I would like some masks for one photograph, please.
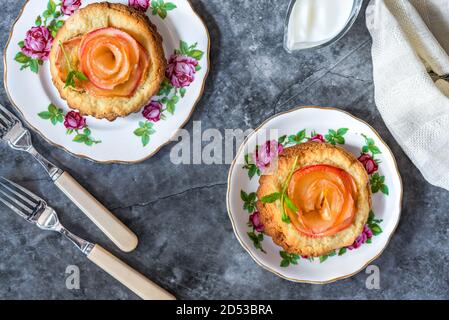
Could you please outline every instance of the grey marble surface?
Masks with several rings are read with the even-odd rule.
[[[369,290],[365,288],[366,273],[361,273],[348,279],[325,285],[298,284],[286,281],[258,267],[236,240],[227,213],[225,199],[228,165],[203,165],[175,166],[169,161],[170,144],[151,159],[137,165],[101,165],[73,157],[51,146],[34,133],[35,146],[45,155],[71,172],[90,191],[138,234],[140,241],[139,249],[129,254],[121,253],[94,227],[92,223],[51,184],[43,171],[28,155],[14,152],[0,143],[0,175],[16,180],[38,193],[45,195],[59,212],[64,223],[76,233],[102,244],[152,279],[183,299],[376,299],[449,298],[449,257],[447,246],[449,239],[449,208],[447,191],[429,185],[402,151],[386,128],[374,104],[370,51],[371,41],[361,13],[355,25],[345,37],[332,46],[291,56],[282,49],[283,23],[288,1],[262,0],[229,1],[211,0],[193,0],[192,3],[210,30],[212,68],[203,97],[193,115],[193,120],[201,120],[203,128],[254,128],[269,116],[297,105],[319,105],[340,107],[369,122],[382,136],[391,147],[397,159],[404,183],[404,203],[401,222],[389,245],[381,257],[374,262],[381,269],[381,290]],[[91,263],[65,240],[55,234],[43,232],[19,219],[4,208],[0,206],[0,299],[134,299],[138,298]],[[4,47],[11,26],[25,0],[12,1],[0,0],[0,40]],[[67,290],[65,283],[67,265],[78,265],[81,273],[81,289]],[[11,107],[3,87],[0,91],[0,103]],[[186,128],[192,130],[191,120]]]

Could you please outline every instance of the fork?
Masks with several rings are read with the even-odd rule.
[[[143,299],[174,300],[175,297],[157,285],[97,244],[91,243],[73,234],[62,225],[55,210],[47,205],[46,201],[25,188],[3,177],[0,180],[0,201],[20,216],[29,222],[37,226],[41,229],[59,232],[72,242],[77,248],[87,256],[87,258],[131,290]]]
[[[6,141],[10,147],[16,150],[27,152],[33,156],[43,167],[57,187],[95,223],[106,236],[123,251],[130,252],[136,248],[138,241],[136,235],[78,183],[69,173],[62,170],[46,159],[36,151],[32,144],[30,131],[23,127],[19,119],[0,104],[0,140]]]

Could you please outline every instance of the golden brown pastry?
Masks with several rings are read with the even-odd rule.
[[[289,253],[294,253],[304,256],[321,256],[337,249],[351,245],[361,232],[368,218],[371,205],[371,197],[369,185],[369,178],[363,166],[352,154],[340,147],[326,143],[314,142],[309,142],[287,148],[279,155],[277,165],[272,174],[262,175],[259,181],[257,208],[260,214],[261,221],[265,227],[265,233],[272,238],[275,243],[281,246]],[[277,192],[281,193],[284,187],[288,198],[294,204],[289,206],[284,202],[284,211],[282,211],[281,200],[271,202],[261,201],[262,198]],[[293,212],[292,207],[297,211]]]
[[[157,93],[164,78],[166,62],[162,46],[162,38],[157,32],[156,27],[151,23],[146,15],[125,5],[103,2],[91,4],[81,9],[70,17],[59,31],[55,39],[50,55],[50,68],[53,82],[62,97],[71,108],[79,110],[81,114],[93,116],[97,118],[105,118],[111,121],[137,111]]]

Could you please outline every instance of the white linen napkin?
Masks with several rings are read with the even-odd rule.
[[[372,51],[374,84],[375,88],[375,102],[387,126],[397,141],[428,182],[449,190],[449,82],[441,80],[434,81],[428,73],[432,72],[440,76],[449,75],[449,0],[371,0],[366,11],[366,23],[373,40]]]

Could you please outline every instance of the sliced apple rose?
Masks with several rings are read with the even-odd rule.
[[[302,233],[308,236],[315,237],[320,237],[333,235],[351,225],[356,212],[356,207],[357,187],[352,176],[342,169],[328,165],[312,165],[297,170],[293,175],[288,188],[288,195],[298,209],[298,212],[294,212],[286,207],[285,209],[293,225]]]
[[[102,28],[87,33],[81,37],[75,38],[63,43],[64,50],[68,53],[73,66],[79,69],[87,76],[88,80],[79,85],[89,93],[96,96],[115,97],[127,97],[132,96],[139,85],[149,65],[149,58],[146,51],[134,38],[124,31],[114,28]],[[57,65],[61,79],[64,80],[67,75],[67,67],[63,60],[63,54],[59,51]]]

